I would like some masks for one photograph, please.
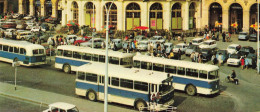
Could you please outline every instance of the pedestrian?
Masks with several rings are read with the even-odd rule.
[[[217,31],[216,35],[216,39],[218,42],[219,38],[219,31]]]
[[[135,52],[135,50],[136,46],[135,46],[134,42],[131,43],[132,45],[133,52]]]
[[[248,69],[249,61],[249,60],[246,56],[245,59],[245,65],[246,69]]]
[[[245,60],[243,56],[242,56],[240,60],[241,64],[241,68],[243,71],[245,64]]]
[[[37,43],[41,45],[41,40],[39,36],[37,39]]]
[[[198,63],[201,63],[202,61],[202,54],[200,52],[198,55]]]
[[[130,49],[128,44],[127,46],[126,51],[126,53],[130,53]]]
[[[189,45],[190,47],[192,44],[192,40],[190,40]]]
[[[256,67],[256,62],[257,64],[256,59],[254,55],[252,58],[252,68],[255,69]]]
[[[215,65],[217,60],[216,57],[216,55],[214,53],[211,58],[212,64]]]
[[[196,61],[194,59],[195,53],[193,51],[190,56],[192,62]]]
[[[195,52],[194,59],[195,62],[198,62],[198,58],[199,54],[198,52]]]
[[[169,59],[173,59],[174,58],[174,54],[173,49],[172,49],[168,57]]]
[[[226,42],[230,42],[229,41],[230,36],[229,38],[229,32],[227,32],[226,35]]]
[[[220,67],[223,62],[222,58],[222,56],[223,58],[222,53],[219,53],[217,58],[219,63],[219,65]]]
[[[178,60],[182,60],[181,59],[182,52],[179,48],[178,53]]]
[[[225,42],[225,37],[226,35],[224,31],[222,34],[222,41]]]

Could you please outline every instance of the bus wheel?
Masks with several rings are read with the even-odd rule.
[[[147,108],[147,104],[142,100],[138,100],[137,102],[136,100],[135,108],[140,111],[146,110],[145,109],[146,106]]]
[[[90,90],[87,95],[87,98],[92,101],[96,101],[97,100],[96,95],[96,93],[92,90]]]
[[[196,88],[192,85],[188,85],[186,88],[186,93],[191,96],[195,95],[196,93]]]
[[[70,73],[71,71],[71,66],[67,64],[66,63],[63,67],[63,71],[66,73]]]

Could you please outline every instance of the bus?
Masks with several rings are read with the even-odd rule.
[[[46,64],[46,52],[44,47],[40,45],[36,44],[33,44],[26,41],[21,41],[2,39],[1,37],[0,42],[0,61],[9,62],[9,63],[18,62],[21,64],[19,65],[28,66],[36,66]]]
[[[101,49],[96,49],[87,47],[83,47],[70,45],[61,45],[63,46],[58,46],[57,50],[57,54],[55,60],[55,67],[59,69],[62,69],[65,73],[69,73],[72,71],[76,71],[79,66],[86,64],[90,62],[105,62],[105,50]],[[108,54],[109,62],[109,63],[122,66],[125,67],[130,67],[132,66],[132,62],[133,54],[129,53],[124,53],[116,51],[109,50]]]
[[[160,105],[161,107],[166,106],[173,104],[174,100],[173,101],[174,93],[174,89],[172,85],[172,77],[171,77],[165,73],[147,71],[143,70],[135,70],[128,68],[121,67],[117,65],[113,65],[109,64],[108,71],[108,102],[112,102],[132,106],[138,110],[142,110],[153,105],[149,102],[152,102],[151,95],[157,94],[161,98],[158,98],[157,105]],[[83,96],[91,101],[104,100],[104,91],[105,69],[105,63],[94,62],[87,64],[78,67],[76,78],[76,86],[75,91],[76,95]]]
[[[177,90],[185,91],[188,95],[194,95],[198,93],[200,94],[209,95],[213,94],[218,93],[220,88],[219,83],[219,74],[218,76],[219,67],[214,65],[204,64],[185,61],[176,60],[158,57],[154,57],[140,54],[133,57],[133,69],[144,69],[154,71],[160,71],[158,72],[169,73],[172,77],[173,75],[173,80],[174,88]]]

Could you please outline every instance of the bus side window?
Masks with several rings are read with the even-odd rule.
[[[63,54],[63,50],[59,49],[58,48],[57,54],[58,56],[62,56]]]
[[[98,55],[97,54],[93,54],[92,61],[98,61]]]
[[[176,70],[177,71],[175,66],[173,66],[165,65],[165,72],[167,73],[171,73],[176,74]]]
[[[10,46],[9,48],[9,52],[13,52],[13,47]]]
[[[95,74],[86,73],[86,80],[92,82],[97,82],[97,75]]]
[[[64,56],[67,57],[72,57],[72,51],[70,51],[64,50]]]
[[[81,57],[85,60],[91,60],[92,59],[92,55],[87,53],[86,53]]]
[[[135,90],[148,91],[148,83],[144,82],[134,81],[134,88]]]
[[[81,59],[81,56],[79,52],[75,52],[74,50],[73,54],[73,58]]]
[[[203,70],[199,71],[199,78],[206,79],[207,79],[207,71],[201,71]]]
[[[164,72],[164,65],[160,64],[153,63],[153,70],[156,71],[160,71]]]
[[[85,73],[83,72],[78,72],[78,77],[76,78],[83,80],[85,80]]]
[[[99,62],[105,62],[105,56],[103,55],[99,55]]]
[[[152,70],[152,63],[146,62],[141,62],[141,68],[143,69]]]
[[[0,44],[0,51],[2,51],[2,44]]]
[[[109,63],[113,64],[117,64],[118,66],[119,62],[119,58],[115,57],[109,57]]]
[[[104,83],[105,79],[105,76],[102,76],[101,75],[99,80],[101,81],[99,82],[104,84],[105,82]],[[108,79],[108,85],[110,85],[110,76]],[[100,78],[102,77],[102,79]]]
[[[119,86],[119,78],[112,77],[112,85],[115,86]]]
[[[18,47],[14,47],[14,53],[19,53],[19,48]]]
[[[194,69],[186,68],[186,75],[189,76],[194,77],[198,77],[198,70]]]
[[[8,51],[9,46],[5,45],[3,45],[3,51]]]
[[[20,54],[24,54],[24,48],[20,48]]]
[[[140,68],[140,61],[134,60],[133,67],[136,68]]]
[[[133,80],[124,79],[120,79],[120,87],[125,87],[126,88],[133,89]]]
[[[185,68],[181,67],[178,67],[177,70],[177,74],[180,75],[185,75]]]

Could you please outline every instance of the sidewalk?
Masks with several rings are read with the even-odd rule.
[[[7,96],[5,97],[10,97],[27,101],[37,103],[40,105],[42,104],[42,105],[46,106],[49,104],[56,102],[65,102],[73,104],[77,106],[80,111],[81,112],[103,112],[103,102],[94,102],[87,100],[83,98],[68,96],[67,96],[60,94],[44,91],[30,88],[21,86],[17,86],[17,90],[15,92],[14,87],[14,85],[12,84],[4,83],[0,82],[0,95]],[[110,105],[109,103],[108,107],[108,111],[111,112],[133,112],[135,111],[133,108],[129,107],[125,108],[124,106],[118,105]]]

